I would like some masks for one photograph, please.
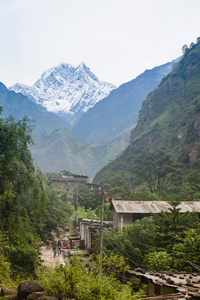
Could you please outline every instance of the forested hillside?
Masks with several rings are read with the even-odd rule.
[[[200,109],[200,47],[199,38],[197,43],[191,45],[190,49],[186,48],[183,58],[178,62],[173,70],[162,81],[156,90],[150,93],[143,103],[141,109],[137,126],[133,130],[131,134],[131,142],[121,156],[103,168],[95,177],[95,183],[103,176],[108,178],[112,183],[112,187],[120,187],[125,190],[134,191],[141,183],[145,183],[152,193],[161,194],[162,191],[169,192],[177,192],[188,173],[194,169],[198,169],[199,165]]]

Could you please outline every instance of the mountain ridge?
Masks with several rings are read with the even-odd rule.
[[[30,100],[28,97],[23,95],[23,94],[8,90],[6,86],[2,83],[0,83],[0,105],[3,109],[2,113],[2,117],[5,118],[12,116],[17,120],[21,120],[25,116],[32,122],[29,124],[32,128],[32,134],[35,144],[31,149],[32,155],[35,160],[35,164],[39,166],[43,172],[59,172],[64,169],[65,169],[78,174],[85,173],[90,177],[94,176],[101,166],[106,164],[110,160],[117,156],[126,146],[129,140],[129,135],[118,137],[111,141],[109,141],[99,144],[88,142],[79,141],[72,135],[65,122],[55,114],[49,112],[43,107]]]
[[[97,103],[84,114],[71,130],[77,139],[98,142],[115,137],[119,133],[123,132],[128,127],[136,125],[138,114],[142,104],[142,102],[150,91],[157,87],[163,77],[171,71],[174,64],[178,60],[173,60],[173,61],[154,68],[150,70],[147,70],[132,80],[111,91],[108,96]]]
[[[83,62],[78,67],[74,67],[71,65],[66,63],[62,63],[45,71],[32,87],[24,84],[17,83],[10,87],[9,89],[23,94],[27,96],[32,100],[46,108],[47,110],[58,114],[67,120],[72,126],[76,120],[91,107],[110,93],[110,91],[116,88],[115,86],[109,83],[99,80]]]

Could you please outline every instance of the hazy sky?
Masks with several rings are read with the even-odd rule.
[[[200,34],[200,0],[0,0],[0,81],[9,86],[17,82],[32,85],[41,75],[47,69],[64,62],[77,66],[82,60],[99,79],[119,85],[134,78],[145,70],[165,63],[179,57],[182,53],[182,45],[193,43]]]

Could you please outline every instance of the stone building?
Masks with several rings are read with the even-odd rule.
[[[63,191],[66,191],[68,197],[72,198],[76,189],[77,188],[82,185],[84,184],[88,184],[88,176],[78,175],[73,174],[68,172],[67,174],[59,175],[54,175],[47,179],[51,182],[52,186],[52,187],[57,188]]]

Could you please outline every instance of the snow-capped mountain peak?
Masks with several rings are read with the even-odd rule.
[[[100,81],[83,62],[76,67],[66,63],[62,63],[45,71],[33,86],[29,86],[17,83],[9,89],[19,92],[28,96],[31,100],[35,99],[36,103],[40,104],[45,107],[49,111],[62,114],[70,115],[74,122],[81,114],[85,112],[91,107],[92,107],[99,101],[105,97],[116,87],[109,83]]]

